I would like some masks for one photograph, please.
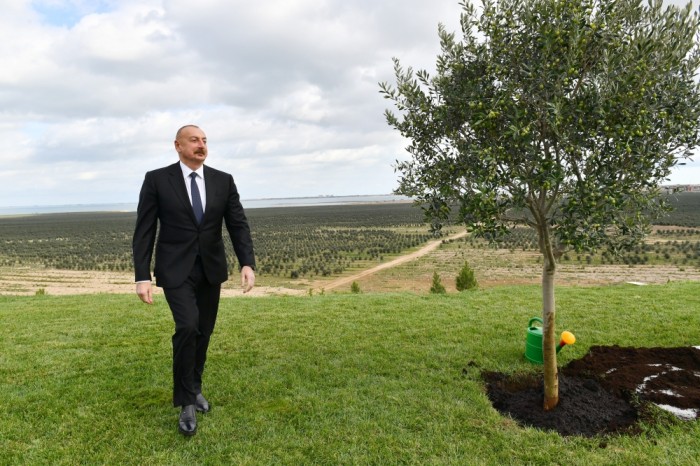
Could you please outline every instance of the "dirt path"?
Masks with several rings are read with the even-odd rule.
[[[425,246],[414,252],[397,258],[360,272],[350,276],[340,278],[323,285],[324,290],[330,290],[345,286],[359,279],[383,270],[397,266],[428,254],[438,248],[443,241],[458,239],[467,235],[466,230],[450,236],[435,240],[430,242]]]

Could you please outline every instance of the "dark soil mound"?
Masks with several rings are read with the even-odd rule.
[[[510,377],[504,374],[491,372],[482,374],[487,384],[488,395],[497,410],[512,417],[524,425],[557,431],[563,435],[576,435],[591,436],[608,433],[631,431],[640,416],[640,411],[651,402],[682,419],[691,420],[696,419],[700,410],[700,349],[694,347],[672,348],[627,348],[616,346],[594,346],[583,358],[573,361],[559,371],[559,406],[546,413],[542,408],[544,395],[542,377],[529,376]]]

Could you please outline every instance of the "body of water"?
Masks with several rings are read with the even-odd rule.
[[[252,199],[241,201],[245,209],[277,207],[311,206],[328,205],[345,205],[350,204],[406,202],[411,201],[408,197],[389,194],[382,195],[327,196],[287,198]],[[13,207],[0,207],[0,215],[19,215],[49,213],[88,212],[108,211],[113,212],[135,212],[137,208],[137,203],[116,203],[114,204],[90,204],[68,205],[25,206]]]

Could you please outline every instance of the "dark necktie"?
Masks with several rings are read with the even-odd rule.
[[[199,190],[196,181],[197,174],[193,171],[190,175],[191,181],[191,189],[192,205],[194,213],[198,223],[202,223],[201,222],[203,215],[203,211],[202,202]]]

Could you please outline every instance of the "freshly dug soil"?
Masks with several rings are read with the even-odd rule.
[[[523,425],[556,431],[562,435],[594,436],[599,434],[633,432],[642,412],[652,403],[684,420],[695,420],[700,412],[700,349],[696,347],[664,348],[637,348],[613,346],[593,346],[583,358],[571,362],[559,370],[559,405],[548,413],[542,409],[544,396],[542,376],[521,376],[513,377],[494,372],[486,372],[481,375],[486,382],[488,395],[495,409],[510,416]],[[653,421],[653,416],[645,421]]]

